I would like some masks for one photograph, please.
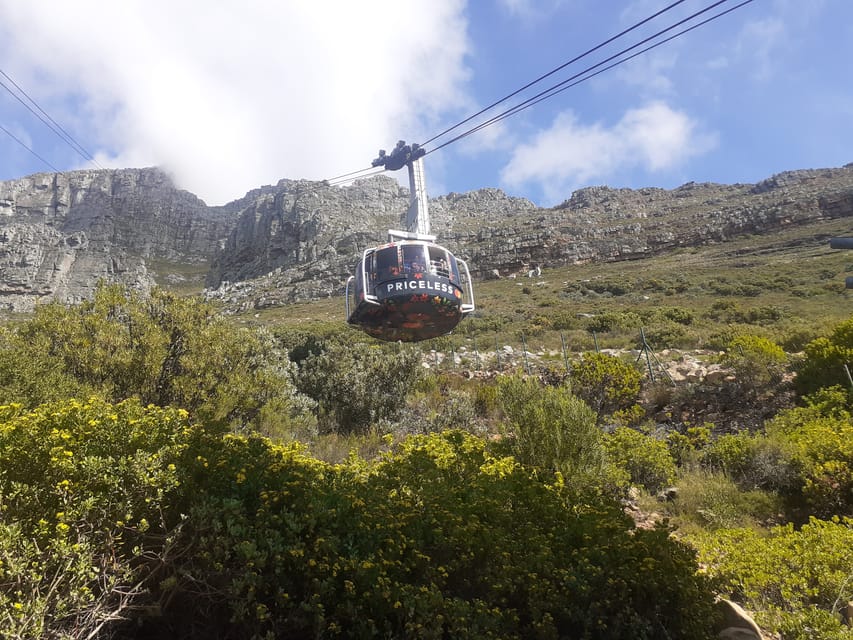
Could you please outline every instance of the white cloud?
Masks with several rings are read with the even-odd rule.
[[[740,35],[737,47],[738,52],[744,57],[752,60],[753,74],[758,80],[767,80],[781,70],[776,59],[775,53],[781,47],[787,46],[787,37],[785,22],[780,18],[770,17],[765,19],[751,21],[744,26]]]
[[[651,172],[660,172],[676,168],[690,157],[709,151],[716,143],[714,137],[700,132],[697,124],[687,114],[675,110],[662,102],[653,102],[645,106],[627,111],[617,123],[609,128],[599,123],[584,126],[570,111],[560,114],[549,129],[540,133],[531,143],[517,147],[501,174],[503,182],[512,189],[523,184],[535,183],[542,191],[547,202],[558,202],[574,189],[594,181],[605,181],[618,172],[635,169]]]
[[[58,106],[71,99],[83,102],[88,139],[83,142],[104,166],[161,166],[171,170],[180,184],[213,204],[242,196],[247,190],[283,177],[321,179],[367,167],[380,147],[391,148],[400,137],[416,141],[451,110],[462,108],[468,99],[465,93],[467,40],[463,0],[433,0],[419,4],[387,0],[359,4],[320,0],[312,2],[165,0],[125,0],[113,3],[84,0],[72,3],[0,0],[0,58],[30,83],[43,79],[30,94]]]

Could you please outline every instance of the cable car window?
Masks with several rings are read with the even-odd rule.
[[[363,263],[360,261],[357,266],[355,273],[355,281],[354,292],[357,300],[362,293],[364,288],[363,277]]]
[[[400,272],[400,267],[398,257],[397,247],[393,246],[378,250],[375,254],[375,262],[379,280],[399,276]]]
[[[374,252],[369,252],[364,259],[364,271],[366,275],[369,292],[372,294],[375,284],[377,276],[377,273],[375,265],[375,256]]]
[[[416,244],[414,245],[403,245],[402,248],[404,271],[408,274],[422,273],[425,269],[424,249],[423,245]]]
[[[436,246],[429,246],[430,272],[441,277],[448,278],[449,276],[449,268],[447,258],[447,253],[443,248]]]
[[[460,282],[460,278],[457,260],[452,254],[449,254],[450,262],[450,269],[449,278],[451,282],[458,283]]]

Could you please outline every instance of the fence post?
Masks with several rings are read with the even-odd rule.
[[[565,338],[562,330],[560,333],[562,349],[566,371],[569,372],[569,363]]]
[[[523,332],[521,334],[523,352],[523,356],[526,375],[530,375],[530,369],[527,354],[527,349],[526,345],[525,336]]]

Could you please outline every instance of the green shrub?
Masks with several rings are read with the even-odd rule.
[[[416,387],[422,375],[421,354],[416,348],[405,348],[396,353],[378,346],[361,343],[347,344],[325,343],[321,352],[307,356],[300,365],[296,379],[298,390],[316,402],[317,418],[324,432],[362,433],[380,421],[393,421],[405,405],[407,394]]]
[[[680,531],[713,530],[735,527],[750,527],[755,528],[777,518],[781,507],[781,501],[775,494],[756,489],[742,490],[733,480],[718,472],[697,469],[682,473],[676,483],[677,492],[674,500],[665,504],[665,513],[677,522]]]
[[[8,638],[102,636],[240,638],[307,637],[626,638],[706,638],[712,623],[712,596],[707,580],[697,574],[694,554],[663,528],[635,531],[615,503],[572,504],[566,485],[544,483],[511,459],[491,456],[480,439],[457,432],[412,438],[374,464],[355,457],[336,467],[310,458],[300,446],[275,446],[262,437],[212,433],[186,424],[186,412],[127,404],[69,402],[26,413],[13,406],[0,410],[0,634]]]
[[[595,316],[589,319],[586,324],[586,331],[600,333],[612,331],[619,329],[638,329],[642,325],[642,321],[638,314],[631,312],[626,312],[606,311]]]
[[[484,381],[476,386],[474,392],[475,396],[474,401],[474,408],[477,416],[487,418],[495,416],[499,408],[500,403],[498,386]]]
[[[674,480],[676,473],[676,467],[665,441],[645,434],[627,427],[621,427],[605,437],[604,444],[609,458],[616,466],[627,471],[632,482],[654,493],[663,488]]]
[[[803,500],[806,512],[821,517],[853,514],[853,420],[850,413],[836,403],[826,400],[828,394],[820,394],[811,405],[782,412],[766,424],[767,437],[781,444],[787,449],[802,490],[791,497]]]
[[[700,460],[702,451],[710,441],[712,425],[707,424],[700,426],[687,427],[685,433],[674,431],[668,433],[666,437],[666,444],[675,463],[678,467],[693,468]]]
[[[572,390],[585,401],[601,416],[608,414],[636,403],[639,397],[641,377],[640,371],[634,366],[616,357],[601,353],[586,353],[580,360],[573,363],[571,377]]]
[[[659,320],[644,329],[644,335],[647,342],[653,349],[664,348],[677,348],[682,347],[688,344],[688,334],[684,325],[670,320]],[[639,348],[643,347],[642,340],[638,339],[636,346]]]
[[[765,629],[784,632],[784,639],[833,638],[849,637],[849,629],[843,633],[840,623],[832,617],[839,605],[853,599],[853,520],[824,521],[813,518],[799,530],[790,525],[773,527],[767,535],[748,529],[721,530],[696,539],[700,561],[706,564],[708,572],[718,583],[722,591],[756,613],[756,619]],[[809,632],[810,623],[817,623]]]
[[[743,334],[736,336],[728,346],[728,349],[722,360],[725,365],[734,369],[739,386],[751,394],[759,394],[781,381],[787,362],[787,356],[781,348],[771,340],[760,336]]]
[[[552,328],[558,331],[570,330],[580,328],[581,324],[576,316],[573,312],[565,311],[555,311],[550,315]]]
[[[296,397],[290,364],[274,349],[272,338],[262,332],[236,328],[214,314],[213,307],[196,298],[182,298],[158,289],[146,297],[114,285],[98,287],[93,300],[69,308],[55,303],[38,307],[33,317],[22,323],[15,333],[6,332],[0,348],[0,387],[7,401],[17,401],[28,407],[73,396],[86,397],[94,392],[115,403],[136,396],[144,404],[180,406],[208,425],[234,429],[249,427],[271,432],[285,428],[290,420],[302,417],[306,408],[303,399]]]
[[[853,367],[853,317],[835,327],[829,337],[820,337],[807,344],[804,351],[804,358],[798,371],[796,383],[799,394],[806,395],[822,388],[841,385],[846,387],[850,386],[844,366]]]
[[[655,311],[657,311],[656,315],[667,320],[685,325],[692,325],[694,319],[693,312],[683,307],[661,307]]]
[[[187,431],[186,410],[144,408],[134,401],[113,406],[95,399],[85,403],[75,400],[43,406],[29,413],[17,405],[0,406],[0,636],[7,638],[54,638],[89,637],[124,608],[153,604],[141,585],[166,556],[166,532],[176,523],[163,520],[180,485],[178,468]],[[158,540],[154,548],[147,547],[149,540]]]
[[[545,471],[545,477],[552,476],[554,471],[560,471],[568,482],[583,478],[592,478],[600,475],[604,462],[600,431],[596,425],[596,417],[593,411],[579,398],[563,387],[544,387],[535,379],[516,376],[500,380],[498,391],[505,422],[501,426],[504,436],[503,447],[523,465]]]

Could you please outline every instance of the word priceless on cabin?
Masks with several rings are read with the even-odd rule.
[[[437,281],[426,279],[401,280],[385,283],[382,286],[385,296],[391,296],[397,293],[416,291],[443,293],[453,295],[457,295],[457,286],[451,283],[441,281]]]

